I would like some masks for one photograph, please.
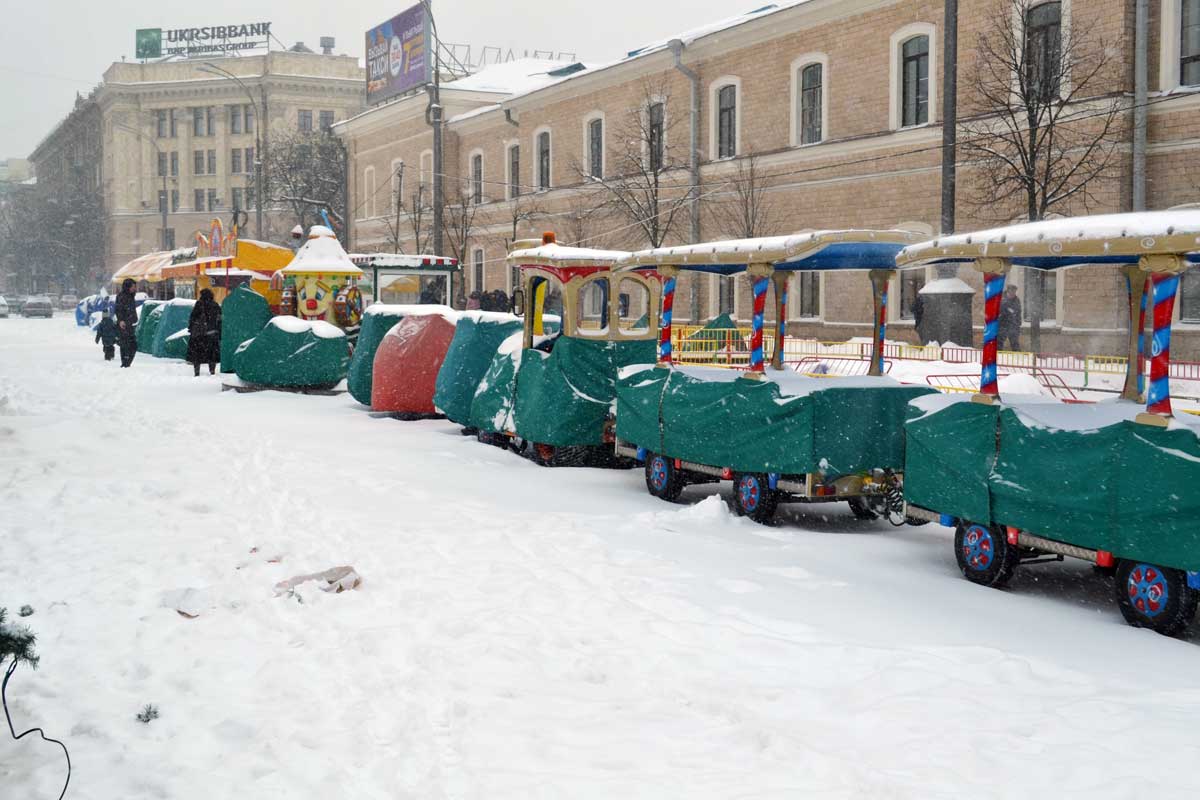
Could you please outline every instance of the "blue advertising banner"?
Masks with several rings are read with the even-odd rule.
[[[416,5],[397,15],[388,21],[369,30],[366,34],[367,104],[374,104],[418,88],[431,80],[429,49],[432,41],[428,17],[424,5]]]

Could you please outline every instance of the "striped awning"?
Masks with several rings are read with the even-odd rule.
[[[214,269],[232,268],[234,264],[234,256],[224,257],[206,257],[161,268],[161,274],[164,279],[174,278],[179,279],[194,278],[203,275],[207,270]]]

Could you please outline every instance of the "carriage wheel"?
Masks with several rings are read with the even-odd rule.
[[[669,502],[677,501],[685,484],[679,472],[675,467],[673,461],[664,455],[649,453],[645,462],[645,478],[648,491],[654,496]]]
[[[740,473],[734,475],[734,508],[737,513],[761,524],[768,524],[773,520],[778,503],[779,495],[778,491],[770,488],[767,475],[759,473]]]
[[[882,496],[860,496],[849,498],[847,502],[851,511],[857,519],[867,521],[875,520],[888,514],[888,506],[886,498]]]
[[[1132,626],[1148,628],[1164,635],[1173,636],[1183,632],[1194,618],[1200,593],[1188,586],[1186,572],[1143,562],[1121,560],[1118,565],[1115,577],[1115,587],[1118,604],[1125,620]]]
[[[1009,545],[1007,538],[998,526],[988,527],[980,524],[960,521],[956,528],[954,544],[958,566],[969,581],[986,586],[1001,587],[1011,579],[1019,562],[1019,552],[1017,548]]]

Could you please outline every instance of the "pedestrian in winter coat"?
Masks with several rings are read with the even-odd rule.
[[[199,299],[193,307],[189,320],[189,339],[186,360],[194,365],[194,376],[199,376],[201,364],[208,363],[210,374],[215,374],[216,366],[220,356],[221,308],[215,301],[212,290],[206,288],[201,291]]]
[[[99,344],[102,340],[104,357],[106,361],[111,361],[114,357],[114,353],[115,343],[119,334],[119,330],[117,325],[108,311],[103,311],[101,320],[96,327],[96,332],[95,341]]]
[[[496,289],[491,293],[493,298],[492,304],[495,311],[504,312],[510,311],[510,304],[508,296],[502,289]]]
[[[122,285],[122,291],[118,294],[115,304],[115,316],[118,329],[118,342],[121,352],[121,367],[129,367],[134,359],[137,351],[136,328],[138,321],[135,291],[136,283],[132,278],[126,278]]]
[[[479,310],[481,307],[481,293],[477,290],[471,292],[466,303],[466,310]]]
[[[1000,309],[998,323],[998,348],[1013,351],[1020,351],[1020,334],[1022,322],[1022,309],[1016,286],[1009,286],[1006,290]],[[1007,340],[1008,348],[1004,347]]]

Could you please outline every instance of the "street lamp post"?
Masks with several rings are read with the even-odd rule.
[[[263,170],[264,161],[262,128],[265,123],[266,114],[265,91],[260,88],[264,94],[261,115],[259,111],[259,106],[248,86],[235,74],[210,62],[205,62],[196,69],[202,72],[234,81],[244,90],[255,112],[255,156],[254,165],[255,175],[256,239],[263,240],[263,218],[262,210],[264,185]]]

